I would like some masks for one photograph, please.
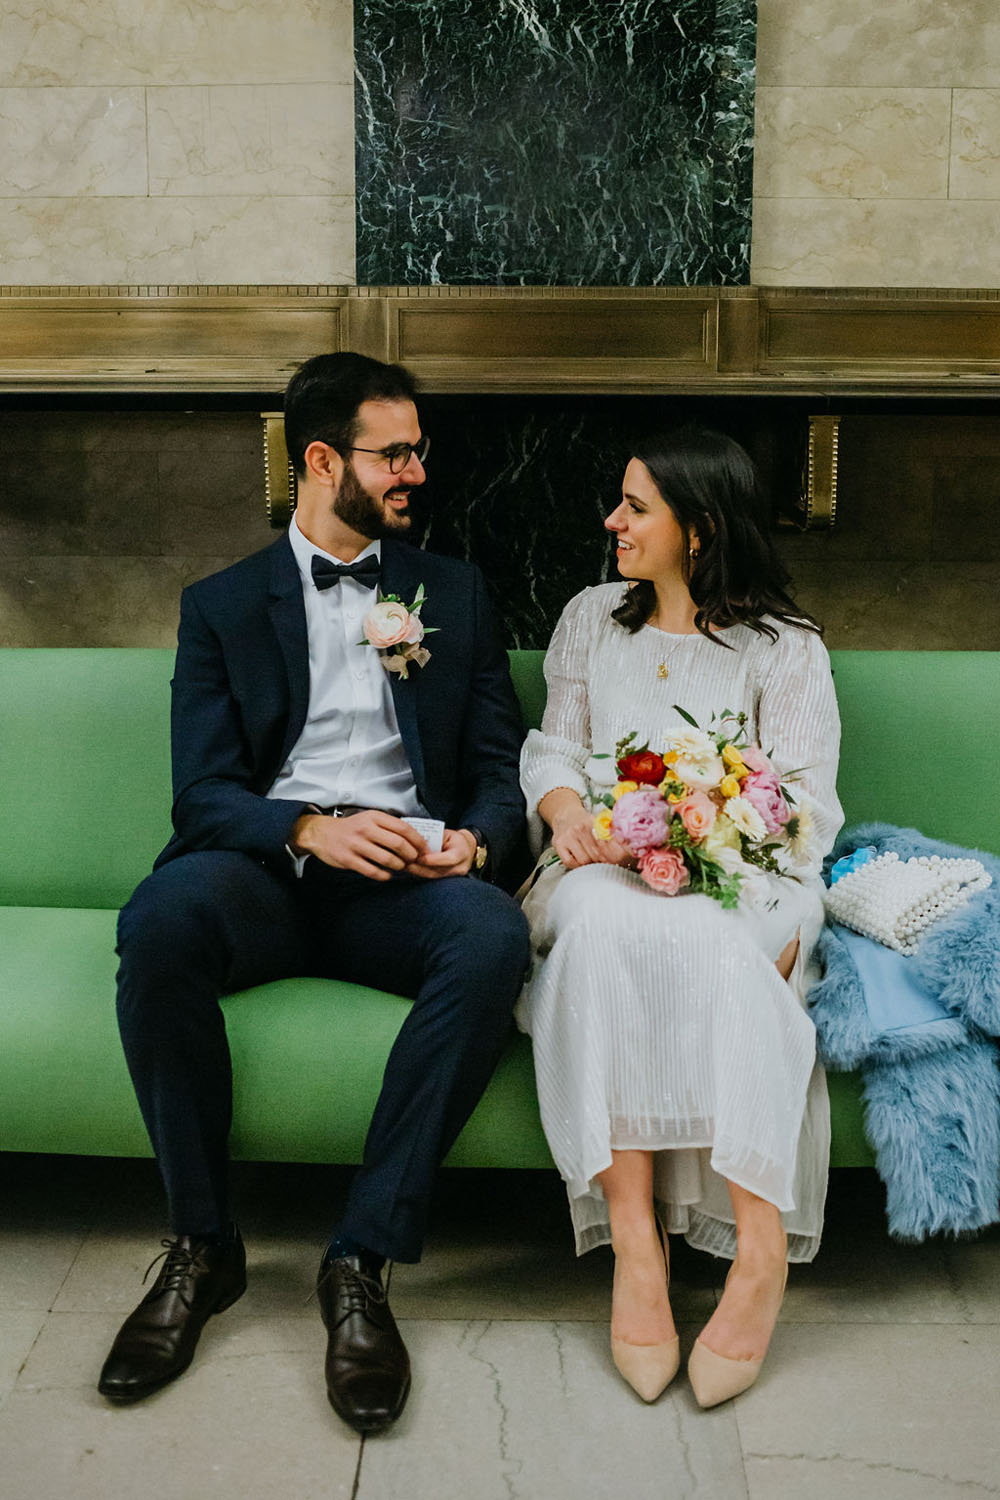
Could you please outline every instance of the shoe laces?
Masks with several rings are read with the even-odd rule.
[[[337,1273],[343,1298],[345,1315],[352,1312],[367,1313],[369,1305],[382,1306],[387,1304],[387,1294],[378,1278],[369,1275],[343,1258],[329,1264],[318,1284],[317,1289],[332,1275],[334,1263],[338,1268]]]
[[[143,1276],[143,1285],[158,1262],[164,1261],[150,1296],[157,1296],[167,1292],[176,1292],[187,1307],[191,1309],[191,1303],[187,1294],[190,1277],[196,1272],[208,1272],[210,1268],[203,1256],[204,1246],[199,1246],[193,1250],[182,1247],[178,1240],[163,1239],[160,1244],[165,1248],[151,1262]]]

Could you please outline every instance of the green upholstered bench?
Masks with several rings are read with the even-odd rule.
[[[134,1156],[150,1153],[117,1038],[114,1005],[116,911],[147,871],[169,832],[168,686],[174,654],[166,649],[0,649],[0,1150]],[[841,791],[848,821],[879,817],[962,843],[1000,850],[1000,802],[974,788],[977,760],[989,786],[999,726],[1000,653],[846,653],[833,655],[844,728]],[[386,1057],[408,1003],[399,997],[335,981],[299,978],[265,985],[225,1000],[236,1078],[233,1153],[240,1159],[316,1162],[357,1162]],[[538,1116],[528,1040],[514,1037],[491,1085],[448,1159],[452,1165],[551,1167]],[[833,1165],[866,1165],[873,1159],[863,1136],[858,1079],[838,1074],[830,1078],[834,1125]],[[539,723],[544,698],[540,652],[514,652],[511,664],[528,725]],[[958,738],[962,742],[961,779],[954,776]]]

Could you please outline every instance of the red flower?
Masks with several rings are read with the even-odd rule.
[[[665,762],[660,755],[647,749],[627,755],[617,762],[617,770],[621,780],[631,780],[641,784],[658,785],[664,778],[666,770]]]

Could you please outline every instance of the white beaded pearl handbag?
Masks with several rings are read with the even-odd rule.
[[[966,903],[973,894],[992,885],[992,877],[978,860],[919,855],[902,862],[896,852],[885,853],[843,876],[824,895],[827,917],[906,955],[913,954],[930,926]]]

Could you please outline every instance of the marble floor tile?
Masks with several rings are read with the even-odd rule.
[[[825,1323],[830,1321],[875,1324],[996,1324],[1000,1319],[1000,1245],[994,1231],[984,1241],[949,1244],[938,1242],[914,1246],[901,1244],[886,1237],[880,1245],[837,1245],[823,1248],[813,1265],[792,1268],[781,1316],[782,1323]]]
[[[760,1382],[735,1405],[752,1500],[897,1500],[967,1500],[1000,1493],[1000,1435],[996,1420],[997,1390],[1000,1385],[1000,1344],[992,1327],[915,1326],[871,1328],[839,1323],[824,1328],[822,1348],[817,1348],[815,1329],[784,1327]]]
[[[13,1387],[23,1366],[48,1315],[43,1308],[10,1312],[0,1312],[0,1409]]]
[[[562,1322],[414,1322],[403,1325],[415,1370],[412,1396],[397,1427],[376,1441],[365,1442],[357,1500],[430,1500],[434,1497],[474,1496],[476,1500],[659,1500],[705,1495],[715,1500],[744,1500],[746,1489],[733,1409],[699,1412],[682,1376],[653,1406],[646,1406],[620,1379],[611,1365],[604,1326]],[[681,1336],[689,1344],[695,1330]]]
[[[976,1324],[1000,1324],[1000,1228],[993,1226],[978,1240],[945,1245],[942,1251],[944,1272],[963,1313],[963,1321]]]
[[[84,1242],[84,1231],[31,1228],[26,1230],[12,1226],[4,1229],[0,1259],[0,1309],[5,1312],[21,1310],[48,1310],[53,1304]]]
[[[329,1410],[322,1378],[323,1330],[307,1328],[298,1319],[214,1320],[204,1333],[194,1364],[182,1379],[137,1406],[115,1409],[98,1396],[94,1381],[116,1321],[104,1315],[69,1313],[51,1315],[0,1418],[5,1495],[87,1500],[133,1500],[138,1493],[155,1493],[159,1500],[192,1500],[192,1496],[268,1500],[287,1495],[303,1500],[346,1500],[352,1493],[361,1442]]]

